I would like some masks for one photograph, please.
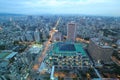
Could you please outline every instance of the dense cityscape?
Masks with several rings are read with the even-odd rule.
[[[120,80],[120,0],[0,0],[0,80]]]
[[[120,17],[113,17],[99,16],[77,15],[38,15],[40,16],[30,15],[8,14],[1,14],[0,17],[0,80],[119,80],[120,78]]]

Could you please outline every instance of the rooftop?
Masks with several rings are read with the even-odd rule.
[[[105,48],[113,48],[110,46],[105,42],[99,38],[91,38],[91,39],[94,43],[100,47]]]
[[[63,42],[56,42],[58,43],[54,43],[53,46],[53,50],[51,50],[51,55],[52,53],[56,54],[60,54],[66,55],[66,54],[70,55],[74,55],[79,54],[83,56],[86,56],[86,53],[82,47],[83,46],[79,43]],[[64,53],[65,54],[63,54],[63,53]]]
[[[12,52],[8,50],[9,51],[4,51],[6,50],[0,52],[0,59],[9,59],[13,57],[13,56],[17,54],[17,52]]]
[[[75,44],[61,44],[63,45],[59,46],[59,51],[76,51],[76,49],[74,45]]]
[[[37,45],[32,45],[32,46],[29,50],[31,54],[35,53],[35,54],[39,53],[42,47],[42,45],[39,45],[35,44]]]
[[[0,59],[3,59],[7,57],[10,53],[5,52],[7,53],[1,52],[0,53]]]
[[[7,56],[6,55],[6,59],[9,59],[13,57],[17,54],[17,52],[13,52]]]

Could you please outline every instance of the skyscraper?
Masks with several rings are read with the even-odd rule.
[[[67,24],[67,39],[71,41],[75,41],[76,35],[76,24],[73,22],[71,22]]]
[[[36,42],[40,42],[40,34],[39,30],[35,29],[37,30],[34,32],[34,38]]]
[[[27,31],[25,35],[28,42],[29,41],[33,41],[33,33],[31,31]]]

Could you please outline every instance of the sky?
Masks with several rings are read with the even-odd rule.
[[[0,0],[0,13],[9,13],[26,14],[77,14],[90,15],[94,15],[111,16],[120,16],[120,0]]]

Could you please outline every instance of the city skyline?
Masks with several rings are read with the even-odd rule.
[[[120,16],[120,12],[119,14],[120,8],[119,10],[120,4],[119,6],[120,1],[118,0],[29,0],[31,1],[27,0],[19,0],[15,1],[15,0],[10,1],[6,0],[1,0],[0,3],[1,3],[0,8],[0,13],[7,13],[24,14],[32,14],[36,15],[41,14],[75,14],[92,15],[109,16]]]
[[[120,25],[120,17],[116,17],[96,16],[73,15],[44,15],[38,16],[30,15],[21,15],[13,14],[9,15],[5,14],[1,15],[0,13],[0,80],[67,80],[65,79],[72,80],[109,80],[107,79],[116,80],[120,79]]]

